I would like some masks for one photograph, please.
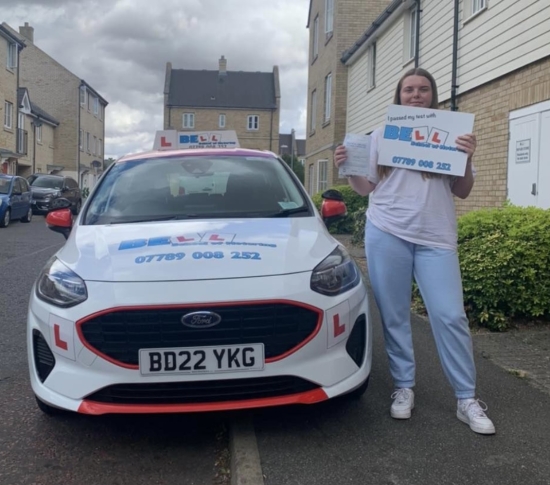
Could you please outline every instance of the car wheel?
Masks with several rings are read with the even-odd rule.
[[[65,414],[67,414],[67,411],[51,406],[45,403],[35,396],[36,402],[39,409],[44,413],[49,416],[59,416]]]
[[[9,225],[11,218],[11,213],[10,209],[7,209],[4,216],[0,222],[0,227],[6,227]]]
[[[353,400],[357,400],[361,398],[368,388],[370,376],[360,385],[360,386],[344,396],[345,398]]]
[[[81,200],[78,200],[72,212],[73,212],[74,215],[78,215],[80,211],[81,207]]]
[[[26,223],[30,223],[32,219],[33,213],[32,208],[29,208],[28,212],[27,212],[26,216],[24,216],[21,220],[21,222]]]

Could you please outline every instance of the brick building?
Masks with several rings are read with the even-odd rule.
[[[550,208],[550,86],[550,2],[515,0],[394,0],[343,55],[341,60],[348,70],[346,131],[358,133],[369,133],[384,123],[387,106],[392,102],[394,90],[401,75],[413,66],[423,67],[433,74],[437,82],[441,107],[475,114],[475,131],[478,141],[474,164],[477,170],[476,182],[470,196],[465,200],[456,199],[458,214],[479,208],[500,206],[508,199],[516,205]]]
[[[0,132],[0,172],[5,173],[15,174],[17,170],[17,161],[20,156],[21,152],[25,150],[25,134],[19,131],[18,116],[18,98],[19,62],[20,54],[26,45],[21,39],[4,26],[0,24],[0,110],[2,121],[2,128]]]
[[[34,44],[34,28],[27,23],[19,28],[18,33],[4,22],[1,26],[26,45],[20,59],[18,87],[26,88],[31,102],[50,118],[58,123],[53,133],[53,143],[49,145],[53,151],[53,158],[46,149],[41,151],[37,143],[35,169],[44,173],[59,173],[71,176],[77,180],[81,186],[92,185],[89,180],[95,180],[97,169],[102,166],[104,151],[105,129],[105,108],[108,102],[85,81],[71,72]],[[31,171],[29,167],[24,171]]]
[[[172,64],[168,62],[166,68],[164,95],[164,129],[172,129],[180,131],[227,130],[235,130],[241,147],[275,151],[279,150],[279,129],[280,95],[278,67],[274,66],[272,72],[227,71],[227,60],[222,56],[219,61],[219,71],[172,69]]]
[[[343,141],[346,125],[348,70],[340,59],[343,52],[354,44],[367,25],[371,25],[390,0],[310,0],[307,27],[309,31],[308,105],[308,112],[306,133],[305,186],[311,195],[338,183],[338,171],[333,169],[332,156],[335,145]],[[344,179],[339,183],[347,183]]]

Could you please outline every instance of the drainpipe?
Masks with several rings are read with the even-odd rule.
[[[81,116],[80,91],[84,85],[81,81],[80,87],[79,85],[78,90],[77,104],[78,114],[77,138],[77,179],[79,187],[81,187],[80,172],[80,161],[81,163],[80,154],[80,143],[84,144],[83,133],[82,134],[82,138],[80,138],[81,120]]]
[[[420,36],[420,13],[422,12],[421,7],[421,0],[416,0],[416,28],[415,51],[415,68],[419,68],[419,56]]]
[[[273,125],[273,121],[274,109],[271,110],[270,127],[270,146],[269,150],[272,151],[273,151],[272,145],[273,135],[272,131]]]
[[[454,15],[453,38],[452,66],[451,98],[451,111],[458,111],[457,98],[457,91],[459,86],[457,84],[457,73],[458,51],[458,41],[459,19],[459,0],[454,0]]]

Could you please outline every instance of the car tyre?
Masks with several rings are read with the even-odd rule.
[[[81,209],[81,200],[78,200],[73,210],[72,211],[73,215],[78,215]]]
[[[10,222],[11,218],[11,212],[9,208],[8,208],[5,213],[4,217],[0,221],[0,227],[3,228],[8,226]]]
[[[52,417],[58,416],[62,415],[67,414],[67,411],[51,406],[47,404],[42,401],[36,396],[35,395],[36,402],[39,409],[45,414]]]
[[[22,219],[21,217],[21,222],[26,223],[30,223],[32,219],[33,213],[32,207],[31,209],[30,207],[26,215]]]

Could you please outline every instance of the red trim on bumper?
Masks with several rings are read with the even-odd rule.
[[[316,389],[311,391],[285,396],[271,398],[197,404],[138,405],[116,404],[103,403],[84,400],[78,408],[78,412],[84,414],[98,415],[111,413],[118,414],[169,413],[204,412],[213,411],[237,410],[295,404],[312,404],[327,400],[329,398],[322,389]]]

